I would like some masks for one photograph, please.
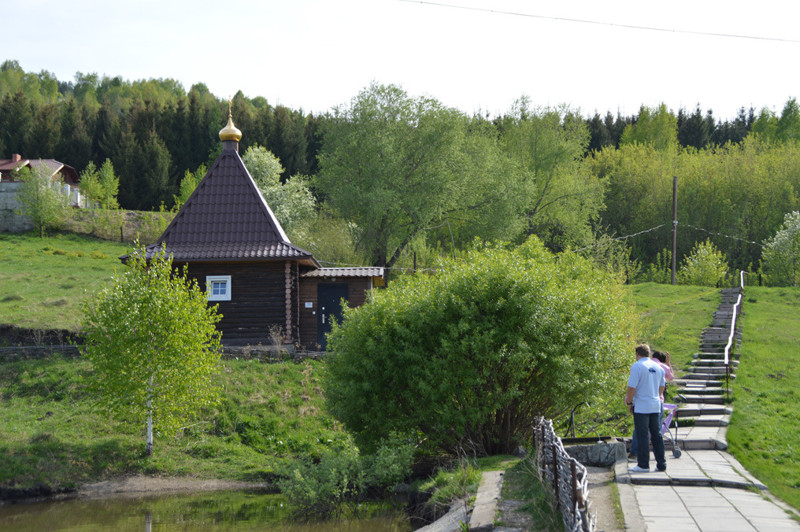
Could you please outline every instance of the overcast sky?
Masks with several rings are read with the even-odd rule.
[[[318,113],[347,102],[372,82],[401,85],[411,96],[427,95],[466,112],[503,113],[524,93],[535,106],[569,105],[586,116],[599,112],[635,114],[640,106],[664,103],[674,111],[712,108],[717,118],[732,118],[740,107],[767,107],[779,113],[787,99],[800,95],[800,5],[793,1],[673,0],[668,2],[572,0],[443,0],[436,2],[393,0],[140,0],[6,0],[1,3],[0,60],[15,59],[27,72],[51,71],[61,80],[73,80],[77,71],[127,79],[174,78],[187,90],[196,82],[205,83],[216,97],[229,98],[241,89],[247,97],[263,96],[271,103]]]

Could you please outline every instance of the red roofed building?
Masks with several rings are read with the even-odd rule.
[[[382,278],[383,270],[376,268],[339,274],[339,269],[323,269],[311,253],[292,245],[237,152],[241,133],[234,125],[229,113],[228,124],[220,132],[223,150],[171,223],[155,243],[146,247],[148,260],[164,246],[177,268],[188,264],[188,272],[207,293],[211,304],[217,304],[223,317],[218,325],[225,345],[245,345],[270,344],[276,330],[283,338],[283,342],[312,349],[325,347],[324,337],[318,334],[318,327],[329,327],[331,312],[341,312],[339,305],[341,294],[355,305],[364,303],[366,290],[373,287],[373,276]],[[338,295],[334,305],[319,307],[317,290],[321,290],[323,301],[325,297],[332,284]]]

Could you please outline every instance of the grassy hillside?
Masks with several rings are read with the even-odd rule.
[[[123,423],[95,406],[86,392],[86,376],[91,370],[87,361],[55,357],[44,360],[1,361],[0,366],[0,457],[0,488],[26,489],[41,485],[64,488],[95,480],[136,473],[191,476],[267,482],[282,463],[300,456],[318,457],[327,450],[340,450],[353,445],[338,423],[322,412],[323,395],[319,383],[325,365],[318,362],[267,364],[254,360],[225,360],[220,378],[224,387],[224,401],[220,407],[201,416],[202,421],[189,426],[178,437],[156,434],[154,455],[149,458],[144,455],[144,420],[137,424]]]
[[[282,461],[352,445],[338,423],[323,412],[323,394],[318,383],[325,366],[320,362],[271,364],[240,360],[225,361],[222,377],[226,390],[225,403],[177,438],[157,437],[154,457],[143,457],[144,426],[124,424],[95,409],[86,394],[84,380],[90,369],[85,361],[56,357],[38,361],[0,361],[0,455],[8,458],[0,463],[0,487],[31,487],[42,483],[62,487],[127,473],[152,473],[256,480],[269,478]],[[735,410],[728,436],[733,454],[777,495],[800,509],[800,460],[795,439],[800,431],[794,412],[798,400],[800,324],[800,288],[746,288],[742,365],[733,386]],[[0,323],[26,327],[78,329],[80,301],[101,287],[120,266],[117,257],[129,250],[127,245],[67,234],[43,239],[34,236],[0,234]],[[720,299],[719,289],[646,283],[630,287],[630,298],[640,311],[644,328],[640,340],[672,353],[675,368],[682,372],[697,349],[701,330],[708,325]],[[576,435],[630,435],[630,420],[617,400],[611,404],[578,408]]]
[[[80,322],[80,304],[111,279],[115,269],[122,267],[118,257],[130,250],[130,245],[111,242],[74,234],[61,234],[51,237],[39,238],[30,234],[18,234],[0,233],[0,312],[0,324],[9,324],[32,329],[60,329],[77,330]]]
[[[631,286],[632,299],[640,313],[644,331],[641,340],[650,344],[653,349],[671,352],[673,366],[679,375],[688,369],[689,363],[698,350],[700,335],[703,329],[711,324],[712,312],[716,310],[720,302],[720,291],[716,288],[679,285],[675,286],[651,283],[644,283]],[[631,364],[636,360],[632,352],[630,358]]]
[[[773,493],[796,508],[800,509],[800,423],[797,411],[800,400],[800,348],[800,288],[776,288],[750,287],[746,289],[740,364],[733,384],[734,410],[727,436],[731,452],[747,469],[768,486]]]

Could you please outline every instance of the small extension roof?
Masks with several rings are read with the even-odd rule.
[[[383,277],[384,273],[384,268],[380,267],[342,267],[338,268],[319,268],[302,274],[302,277]]]

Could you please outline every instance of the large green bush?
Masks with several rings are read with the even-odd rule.
[[[709,239],[704,242],[696,243],[691,254],[685,258],[678,272],[678,283],[683,284],[701,286],[716,286],[725,282],[729,274],[727,261],[725,255],[717,249]]]
[[[797,286],[800,275],[800,212],[794,211],[785,215],[784,221],[780,228],[770,239],[765,242],[763,254],[764,269],[767,276],[768,283],[773,286]]]
[[[612,275],[593,267],[590,261],[571,253],[552,255],[534,238],[516,250],[491,245],[469,252],[460,260],[443,263],[437,273],[408,276],[393,283],[389,289],[373,293],[369,303],[357,309],[346,309],[344,321],[333,329],[329,337],[330,359],[325,389],[331,411],[344,423],[364,448],[374,447],[379,440],[393,433],[414,437],[429,450],[455,451],[465,449],[478,454],[508,452],[530,437],[532,419],[540,414],[551,418],[602,395],[620,394],[634,319],[617,282]]]

